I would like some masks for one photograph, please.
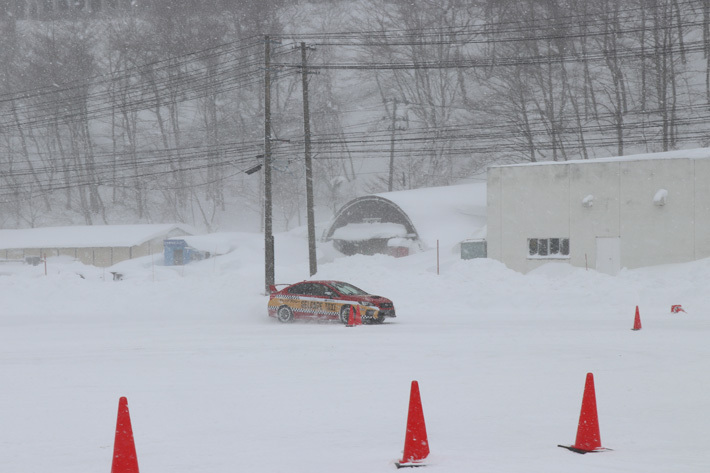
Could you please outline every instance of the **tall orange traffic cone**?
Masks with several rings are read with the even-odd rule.
[[[352,305],[349,307],[348,322],[345,327],[353,327],[355,324],[355,310],[353,306]]]
[[[362,319],[360,306],[359,303],[356,307],[355,311],[354,324],[357,325],[362,325]]]
[[[557,445],[560,447],[582,454],[590,452],[600,452],[610,450],[601,446],[600,435],[596,403],[593,374],[587,373],[582,405],[575,444],[571,446]]]
[[[418,381],[412,381],[411,388],[404,449],[402,460],[396,463],[397,468],[425,466],[423,462],[429,454],[429,448],[425,424],[418,385]]]
[[[638,305],[636,307],[634,323],[632,330],[641,330],[642,327],[641,324]]]
[[[112,467],[110,473],[139,473],[137,458],[128,406],[126,397],[120,397],[119,402]]]

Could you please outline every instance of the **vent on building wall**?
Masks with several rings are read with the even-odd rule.
[[[663,206],[665,205],[667,201],[668,191],[665,189],[659,189],[655,194],[653,200],[654,205],[659,206]]]

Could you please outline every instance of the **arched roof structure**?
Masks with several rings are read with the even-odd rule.
[[[364,241],[368,239],[384,241],[391,239],[407,240],[423,249],[435,247],[439,241],[444,248],[453,247],[463,240],[485,233],[486,215],[486,183],[476,183],[384,193],[365,196],[354,199],[347,203],[338,211],[324,234],[324,240],[345,241]],[[365,247],[352,251],[370,253],[381,251]]]
[[[349,224],[366,223],[376,224],[379,223],[392,223],[404,226],[407,234],[410,238],[418,238],[417,230],[409,217],[399,206],[389,199],[376,195],[369,195],[354,199],[347,203],[339,210],[325,234],[325,240],[331,240],[336,230]]]

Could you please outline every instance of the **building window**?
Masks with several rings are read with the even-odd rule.
[[[538,253],[536,253],[540,256],[547,256],[549,252],[548,253],[549,245],[549,239],[538,239]]]
[[[529,258],[546,258],[553,259],[560,258],[564,259],[569,258],[569,238],[530,238],[528,240]]]
[[[537,255],[538,253],[538,239],[534,238],[530,238],[532,239],[528,239],[529,251],[529,255]]]

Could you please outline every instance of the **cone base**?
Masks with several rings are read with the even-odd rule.
[[[427,465],[425,463],[417,462],[396,462],[395,464],[398,469],[400,468],[417,467],[422,467]]]
[[[591,453],[597,453],[609,451],[612,451],[612,449],[601,447],[591,450],[582,449],[577,447],[573,445],[572,446],[558,445],[558,447],[564,448],[576,453],[582,454]]]

